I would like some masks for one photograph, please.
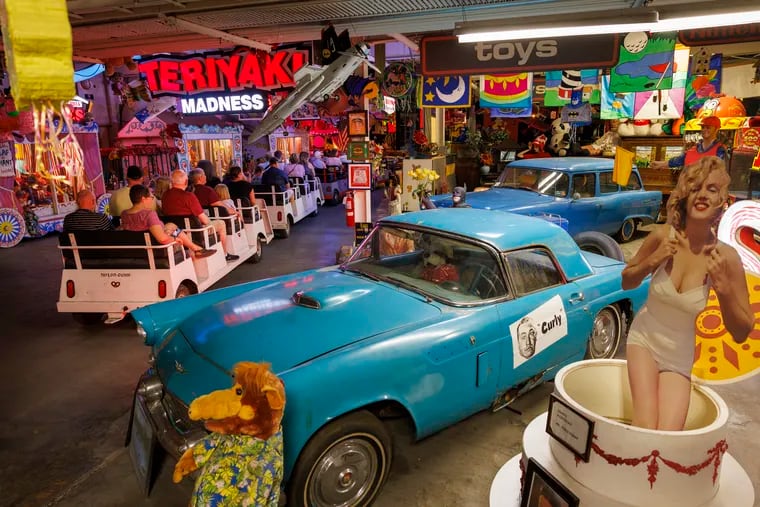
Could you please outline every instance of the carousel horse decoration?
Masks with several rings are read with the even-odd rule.
[[[760,231],[760,203],[747,200],[735,203],[728,208],[721,220],[718,230],[718,239],[735,248],[741,257],[750,296],[750,304],[756,318],[754,327],[746,341],[740,345],[734,342],[724,325],[717,297],[714,291],[710,291],[706,308],[696,318],[696,341],[695,360],[692,372],[694,380],[701,383],[714,384],[732,383],[753,376],[760,371],[760,245],[756,238]]]

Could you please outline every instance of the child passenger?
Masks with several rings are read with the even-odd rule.
[[[227,185],[223,184],[217,184],[214,188],[218,196],[220,201],[227,207],[235,209],[235,205],[230,195],[229,189]]]

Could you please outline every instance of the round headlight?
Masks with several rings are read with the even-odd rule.
[[[138,335],[144,340],[147,338],[147,333],[143,326],[139,324],[137,324],[136,330]]]

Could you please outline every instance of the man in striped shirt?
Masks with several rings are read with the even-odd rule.
[[[109,218],[104,214],[95,212],[96,204],[95,194],[89,190],[82,190],[77,195],[77,210],[65,216],[63,224],[63,228],[64,232],[69,232],[87,230],[114,230],[113,226]]]

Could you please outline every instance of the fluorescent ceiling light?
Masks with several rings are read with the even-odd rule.
[[[601,17],[598,13],[588,13],[526,17],[496,22],[476,22],[457,25],[455,32],[460,43],[502,40],[511,40],[621,33],[649,30],[658,18],[658,12],[644,9],[610,11]]]
[[[530,39],[603,34],[635,32],[646,31],[651,29],[653,23],[631,23],[627,24],[617,24],[562,27],[533,29],[525,29],[487,32],[465,33],[458,36],[459,43],[469,43],[489,41]]]
[[[649,30],[656,32],[686,30],[727,26],[755,23],[760,22],[760,10],[746,11],[706,15],[661,19]]]
[[[659,32],[719,27],[760,22],[760,10],[748,11],[724,12],[712,14],[662,18],[656,11],[644,10],[637,12],[629,10],[612,17],[590,18],[586,13],[582,17],[564,16],[547,16],[517,19],[520,25],[510,28],[508,23],[502,23],[498,29],[494,25],[472,24],[463,25],[455,30],[460,43],[561,37],[634,32],[642,31]]]

